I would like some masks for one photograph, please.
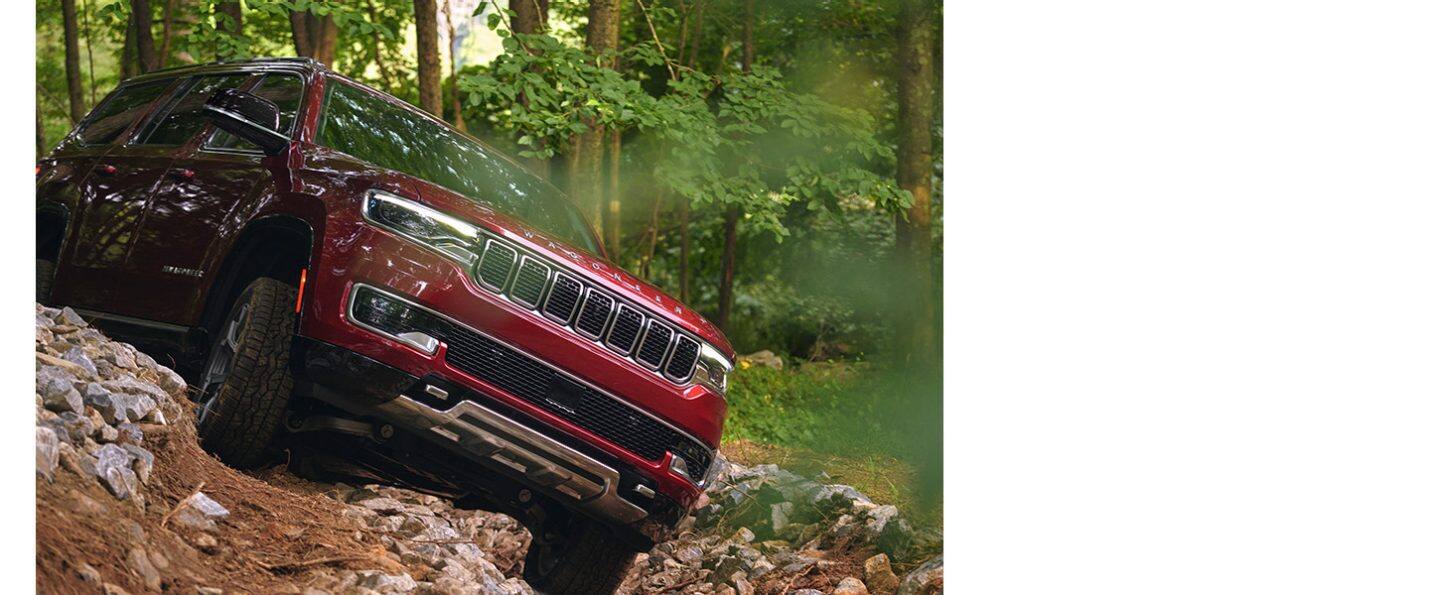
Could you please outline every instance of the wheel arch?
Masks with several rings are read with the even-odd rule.
[[[36,211],[36,258],[53,261],[57,261],[65,237],[70,217],[68,209],[63,205],[51,203],[39,206]]]
[[[301,270],[307,268],[311,262],[315,235],[314,229],[305,219],[289,214],[274,214],[255,219],[245,226],[226,255],[206,297],[200,320],[202,327],[213,332],[220,323],[229,305],[254,280],[261,277],[272,277],[291,284],[298,283]]]

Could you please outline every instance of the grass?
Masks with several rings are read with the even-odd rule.
[[[832,483],[850,484],[880,504],[896,504],[911,522],[921,526],[939,526],[943,517],[939,495],[939,414],[918,415],[923,408],[909,405],[923,398],[938,399],[938,390],[927,394],[912,375],[866,362],[796,364],[780,370],[743,366],[732,375],[729,393],[730,411],[722,447],[727,456],[745,465],[771,462],[806,476],[826,472]]]

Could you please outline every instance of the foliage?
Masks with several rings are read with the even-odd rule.
[[[618,57],[614,54],[592,55],[546,34],[515,34],[501,28],[509,11],[490,12],[489,26],[503,34],[505,51],[488,69],[463,76],[460,83],[471,107],[486,115],[495,129],[518,136],[522,155],[533,158],[551,158],[591,124],[654,135],[669,148],[651,171],[661,184],[698,207],[739,207],[745,214],[747,226],[783,237],[790,232],[780,219],[788,204],[797,200],[813,210],[837,208],[841,196],[864,196],[884,211],[896,211],[909,205],[909,196],[876,171],[893,161],[893,149],[874,140],[874,119],[865,112],[836,106],[815,96],[789,90],[777,70],[762,67],[748,73],[727,72],[715,77],[687,70],[670,79],[664,92],[655,97],[646,91],[640,79],[607,66]],[[626,51],[625,60],[648,66],[667,64],[665,54],[657,48],[641,45]]]

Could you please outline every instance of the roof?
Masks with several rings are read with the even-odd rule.
[[[279,70],[304,71],[329,71],[324,65],[313,58],[307,57],[266,57],[242,60],[213,62],[201,64],[194,64],[171,67],[150,72],[127,79],[125,82],[130,82],[158,78],[163,78],[230,68],[238,66],[252,66],[258,69],[264,69],[271,68]]]

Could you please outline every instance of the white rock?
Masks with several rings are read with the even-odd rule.
[[[59,461],[59,448],[60,444],[57,434],[51,428],[37,426],[35,430],[36,450],[36,466],[37,472],[48,480],[53,480],[54,471]]]

